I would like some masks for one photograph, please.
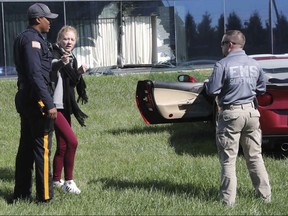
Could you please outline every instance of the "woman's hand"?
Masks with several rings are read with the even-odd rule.
[[[87,70],[87,65],[83,64],[78,68],[78,74],[84,74]]]
[[[63,54],[65,55],[61,56],[61,60],[65,66],[66,65],[69,63],[70,59],[69,57],[72,55],[68,54]]]

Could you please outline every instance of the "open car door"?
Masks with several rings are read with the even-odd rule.
[[[213,121],[214,100],[206,95],[202,82],[164,82],[158,81],[144,80],[142,81],[138,81],[136,92],[136,102],[139,110],[144,120],[148,124],[152,124],[169,123],[182,122],[205,121]]]

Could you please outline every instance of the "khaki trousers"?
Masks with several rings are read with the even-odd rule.
[[[271,189],[268,174],[266,170],[262,156],[262,150],[261,145],[262,141],[262,137],[259,120],[260,114],[258,110],[253,107],[253,104],[240,105],[230,108],[225,107],[225,109],[220,111],[218,119],[218,124],[216,132],[216,142],[218,150],[220,163],[221,163],[221,177],[220,198],[225,204],[232,205],[235,203],[237,186],[236,167],[236,161],[240,144],[242,147],[248,170],[257,196],[264,198],[271,197]]]

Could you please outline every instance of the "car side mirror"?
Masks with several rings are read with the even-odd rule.
[[[192,76],[185,74],[181,74],[183,75],[178,75],[177,79],[178,79],[179,82],[197,82],[197,80]]]
[[[178,75],[177,79],[178,79],[179,82],[190,82],[189,79],[189,75],[185,75],[187,74],[183,75]]]

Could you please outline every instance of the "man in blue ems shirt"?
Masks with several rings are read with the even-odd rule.
[[[231,207],[235,204],[237,186],[236,169],[236,160],[240,144],[242,147],[248,170],[257,196],[261,198],[267,203],[271,202],[271,189],[267,172],[263,160],[261,151],[262,137],[259,119],[260,115],[255,102],[257,94],[262,94],[266,91],[266,87],[264,73],[257,61],[247,56],[243,49],[246,41],[243,33],[237,30],[230,30],[225,33],[222,39],[221,44],[222,52],[225,57],[216,63],[214,67],[213,72],[208,81],[204,83],[207,94],[216,97],[219,108],[218,124],[216,130],[216,140],[221,166],[221,175],[220,198],[223,203]]]

